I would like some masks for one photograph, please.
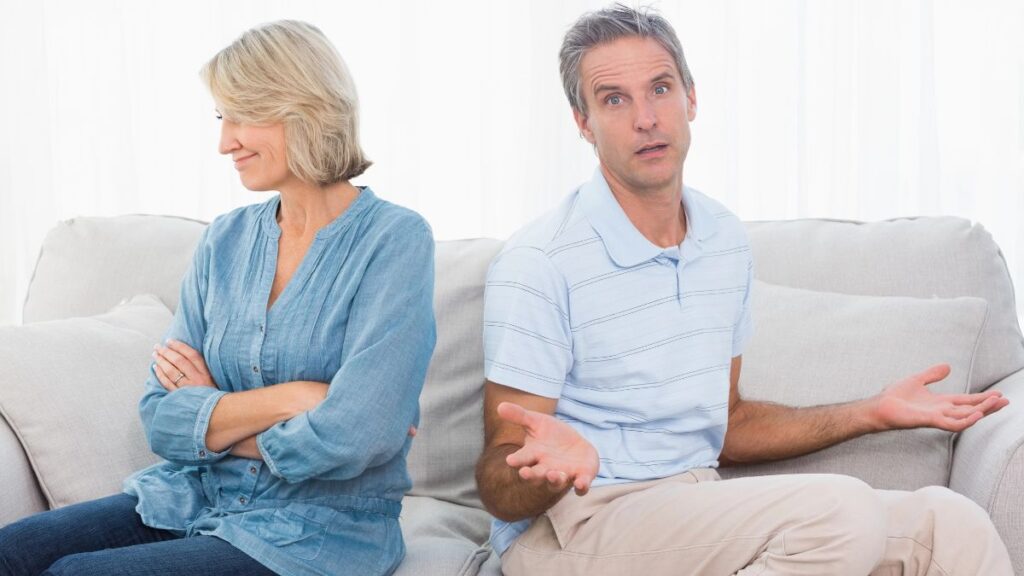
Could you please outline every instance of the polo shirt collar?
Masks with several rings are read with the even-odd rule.
[[[582,186],[579,193],[581,205],[588,220],[600,237],[613,261],[620,267],[630,267],[652,259],[663,253],[665,249],[653,244],[636,229],[612,193],[601,171],[598,166],[591,180]],[[682,201],[687,220],[687,232],[684,242],[695,241],[698,246],[716,233],[719,227],[717,220],[693,189],[683,186]]]

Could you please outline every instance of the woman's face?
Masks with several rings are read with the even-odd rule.
[[[284,124],[280,122],[264,125],[259,125],[240,123],[225,117],[221,119],[222,124],[219,153],[231,156],[242,183],[248,189],[254,191],[278,190],[294,177],[287,166],[287,161]]]

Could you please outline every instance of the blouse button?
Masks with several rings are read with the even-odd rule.
[[[250,466],[249,468],[249,472],[255,474],[257,471],[256,467],[254,466]]]
[[[205,458],[206,456],[206,451],[204,450],[200,450],[199,453],[199,457],[201,458]]]
[[[247,501],[247,500],[244,496],[240,496],[242,497],[239,497],[239,502],[244,505]]]
[[[254,373],[259,373],[259,368],[257,366],[253,366],[252,368]]]

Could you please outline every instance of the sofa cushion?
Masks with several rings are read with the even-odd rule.
[[[8,524],[21,518],[46,509],[46,503],[41,493],[33,471],[20,442],[5,420],[0,419],[0,480],[0,527]],[[0,387],[4,386],[2,377],[0,377]]]
[[[474,467],[483,445],[483,410],[482,406],[483,370],[482,325],[484,281],[489,264],[502,245],[501,241],[485,239],[439,242],[436,249],[435,314],[437,321],[437,342],[420,399],[421,413],[420,427],[408,457],[409,471],[413,479],[412,496],[427,496],[467,506],[481,507],[474,480]]]
[[[490,516],[482,510],[424,497],[407,496],[403,501],[403,510],[400,520],[406,547],[406,555],[395,576],[452,576],[475,575],[490,551],[484,546],[489,534]]]
[[[755,281],[753,292],[754,335],[744,355],[739,388],[744,399],[769,401],[792,406],[811,406],[851,401],[872,396],[888,385],[936,364],[949,363],[952,372],[946,379],[928,386],[934,393],[962,393],[967,391],[977,344],[986,324],[987,303],[979,298],[933,299],[858,296],[794,289]],[[921,428],[866,435],[803,457],[773,463],[721,469],[723,477],[786,473],[839,473],[857,476],[876,488],[911,490],[930,485],[947,485],[952,456],[952,434],[936,429]]]
[[[159,341],[173,319],[169,309],[153,295],[138,296],[101,315],[0,328],[0,365],[4,365],[3,384],[0,388],[0,412],[20,439],[50,507],[58,507],[119,492],[123,477],[158,460],[148,448],[138,413],[138,402],[147,373],[153,345]]]
[[[1024,341],[1018,324],[1013,286],[1001,251],[984,227],[956,217],[926,217],[866,223],[828,220],[803,220],[751,223],[747,224],[754,256],[755,273],[759,279],[776,284],[807,289],[865,295],[955,298],[974,295],[989,303],[989,321],[981,338],[971,384],[972,391],[982,390],[1024,367]]]
[[[104,313],[123,299],[145,293],[154,294],[174,312],[177,306],[181,279],[206,224],[199,221],[170,216],[128,215],[108,218],[90,217],[76,218],[60,223],[47,234],[41,249],[23,309],[23,322],[28,323]]]

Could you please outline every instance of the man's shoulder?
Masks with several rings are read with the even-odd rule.
[[[554,208],[526,225],[513,234],[505,243],[497,258],[500,259],[507,254],[512,253],[520,254],[531,253],[536,257],[551,260],[551,256],[565,245],[574,243],[596,235],[578,206],[578,190],[569,195]]]
[[[706,214],[715,220],[719,232],[715,239],[717,243],[734,244],[749,244],[746,227],[739,217],[718,200],[695,189],[689,188],[692,197],[701,204]]]

